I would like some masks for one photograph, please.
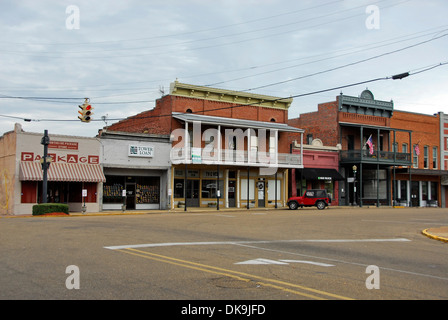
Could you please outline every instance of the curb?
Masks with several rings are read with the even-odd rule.
[[[428,237],[432,239],[438,240],[440,241],[447,242],[448,244],[448,238],[446,238],[434,235],[429,233],[427,228],[422,231],[422,235],[423,234]]]

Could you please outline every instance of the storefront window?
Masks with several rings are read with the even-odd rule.
[[[106,176],[106,183],[103,184],[103,204],[119,204],[123,203],[123,190],[131,190],[134,192],[127,192],[127,198],[131,197],[130,201],[135,204],[156,204],[160,202],[160,177],[137,177],[115,176]]]
[[[69,182],[51,181],[47,181],[47,201],[51,203],[73,203],[80,202],[93,203],[97,201],[97,183],[93,182]],[[37,199],[38,203],[42,203],[42,181],[39,181],[37,187]],[[83,189],[87,190],[87,197],[83,198],[82,195],[82,191]],[[26,190],[27,195],[31,190]]]
[[[103,184],[103,203],[108,204],[119,203],[123,203],[122,191],[125,189],[124,186],[124,177],[120,176],[106,176],[106,183]]]
[[[136,177],[136,188],[135,190],[136,204],[155,204],[159,203],[160,189],[160,177]]]
[[[184,198],[184,179],[174,179],[174,198]]]
[[[387,199],[387,172],[384,170],[364,170],[362,180],[363,178],[363,186],[362,190],[364,199],[376,199],[377,197],[380,199]],[[378,173],[378,178],[377,176]]]
[[[331,199],[334,199],[334,182],[331,180],[326,180],[324,184],[324,188],[327,192],[327,193]]]
[[[217,181],[215,180],[202,180],[202,191],[201,189],[202,198],[217,198]],[[224,188],[224,182],[221,180],[219,180],[219,189],[222,197],[223,194]]]
[[[431,194],[431,200],[438,200],[438,184],[434,182],[430,182]]]

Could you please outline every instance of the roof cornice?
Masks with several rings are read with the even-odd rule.
[[[288,110],[293,100],[292,98],[285,98],[256,94],[245,92],[214,88],[181,83],[177,81],[170,84],[170,95],[177,96],[200,99],[244,105],[256,106],[279,109],[284,110]]]

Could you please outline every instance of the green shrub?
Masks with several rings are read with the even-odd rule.
[[[38,204],[33,206],[32,210],[32,214],[35,215],[42,215],[50,213],[59,212],[69,214],[69,208],[67,204],[53,203],[46,203],[44,204]]]

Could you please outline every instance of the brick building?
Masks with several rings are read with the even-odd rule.
[[[339,206],[339,182],[345,179],[339,173],[339,155],[340,145],[334,146],[324,146],[320,139],[314,139],[301,146],[294,140],[292,144],[292,153],[299,153],[303,149],[303,169],[291,169],[290,180],[290,196],[303,195],[306,189],[325,189],[331,198],[331,206]]]
[[[364,90],[359,97],[348,96],[342,94],[336,97],[335,101],[319,104],[317,112],[304,113],[298,118],[289,120],[289,125],[298,127],[305,130],[306,141],[320,139],[324,145],[333,146],[339,144],[341,148],[339,156],[339,173],[346,179],[339,183],[338,201],[340,205],[393,205],[398,198],[396,178],[397,170],[412,165],[412,160],[410,150],[400,150],[396,148],[397,144],[407,142],[410,146],[413,140],[412,129],[404,127],[397,127],[391,124],[394,113],[393,102],[376,100],[370,90]]]
[[[196,207],[267,207],[286,206],[288,191],[288,169],[293,168],[302,168],[302,153],[290,154],[289,134],[294,134],[301,142],[303,130],[288,125],[288,108],[293,100],[262,95],[184,84],[175,81],[171,86],[169,94],[157,100],[154,109],[127,118],[108,127],[107,132],[115,131],[164,135],[170,135],[172,143],[171,156],[171,175],[168,191],[171,209],[177,206]]]
[[[447,176],[448,172],[441,165],[441,155],[440,151],[441,145],[440,114],[430,115],[399,111],[395,111],[394,115],[391,119],[391,126],[408,130],[412,132],[412,139],[410,143],[404,135],[397,135],[397,150],[412,153],[412,165],[405,168],[401,168],[397,169],[396,182],[397,197],[400,201],[409,205],[409,198],[412,206],[433,206],[440,204],[446,206],[442,192],[441,176]]]
[[[443,113],[444,112],[439,112],[440,126],[440,166],[441,170],[444,170],[444,174],[441,177],[441,199],[442,207],[448,207],[448,115]]]

